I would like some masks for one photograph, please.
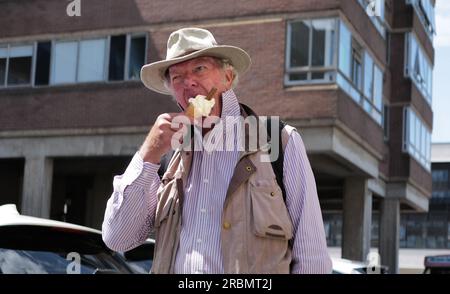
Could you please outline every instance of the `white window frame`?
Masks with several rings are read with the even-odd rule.
[[[425,50],[421,43],[419,42],[417,37],[413,31],[405,33],[405,40],[404,47],[405,45],[404,64],[404,74],[405,78],[409,78],[412,80],[416,87],[430,106],[430,108],[432,104],[433,88],[433,71],[434,69],[430,60],[427,55]],[[420,76],[421,81],[418,81],[414,71],[414,64],[410,64],[411,58],[411,49],[413,40],[417,46],[418,54],[422,55],[423,59],[427,64],[426,65],[429,71],[428,76],[424,77]],[[424,66],[420,62],[419,66]],[[427,84],[427,80],[431,84],[427,85]],[[422,81],[426,81],[425,83]]]
[[[337,66],[337,75],[336,82],[354,101],[360,105],[363,109],[376,123],[382,127],[382,117],[383,109],[382,104],[380,110],[375,104],[375,69],[376,66],[382,74],[382,84],[381,95],[382,93],[381,101],[385,100],[383,91],[384,85],[383,79],[384,77],[384,71],[372,53],[355,39],[355,34],[344,21],[340,19],[342,23],[349,31],[351,35],[351,43],[349,55],[351,69],[350,74],[353,75],[353,50],[355,41],[361,48],[361,77],[362,89],[358,89],[356,85],[353,83],[352,76],[349,77]],[[373,86],[371,96],[373,97],[366,97],[364,89],[365,87],[365,54],[368,54],[371,58],[373,63],[372,76],[372,82]],[[338,51],[340,50],[339,44],[341,32],[341,25],[339,25],[339,30],[337,39],[338,41]],[[341,53],[337,52],[338,57],[340,59]],[[336,60],[337,64],[339,64],[340,60]],[[341,84],[345,82],[345,86]]]
[[[407,4],[412,5],[426,32],[430,40],[433,41],[434,35],[436,34],[435,13],[435,7],[432,5],[431,0],[405,0]],[[423,5],[421,4],[423,1],[427,1],[427,6],[426,4],[424,8],[428,7],[432,9],[431,10],[426,12],[423,8],[422,10]],[[431,26],[431,31],[430,29]]]
[[[287,26],[285,64],[284,84],[287,86],[319,84],[330,84],[335,83],[336,79],[337,58],[338,30],[338,18],[334,17],[325,17],[321,18],[308,18],[291,20],[287,22]],[[311,66],[312,60],[312,41],[312,33],[309,34],[308,61],[308,66],[298,67],[291,67],[290,63],[291,55],[291,45],[292,41],[291,38],[292,30],[291,25],[298,22],[309,21],[311,22],[315,20],[328,20],[334,22],[335,39],[330,42],[326,42],[325,51],[326,55],[333,49],[332,61],[330,66]],[[306,80],[291,81],[288,76],[295,73],[308,75]],[[312,73],[324,73],[324,79],[311,79]],[[327,73],[331,79],[326,79]]]
[[[414,109],[410,106],[405,106],[403,109],[403,138],[402,151],[410,155],[428,171],[431,171],[431,131]],[[410,138],[411,129],[414,128],[414,138]],[[414,122],[414,126],[411,126],[410,121],[411,117]]]

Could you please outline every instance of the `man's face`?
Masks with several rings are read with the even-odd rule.
[[[210,90],[215,86],[218,90],[214,96],[216,102],[211,112],[211,115],[220,116],[221,112],[221,103],[220,99],[223,92],[230,89],[233,79],[233,74],[231,69],[223,69],[218,60],[212,57],[199,57],[184,62],[173,65],[168,69],[168,82],[169,88],[176,100],[184,110],[187,108],[189,98],[195,98],[196,95],[207,95]]]

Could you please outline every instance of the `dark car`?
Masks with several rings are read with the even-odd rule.
[[[135,272],[140,273],[149,273],[152,265],[153,257],[155,242],[154,240],[149,238],[141,245],[127,252],[123,253],[123,255],[128,264],[132,267]]]
[[[126,260],[122,254],[111,251],[104,243],[100,231],[86,227],[57,221],[20,215],[13,204],[0,206],[0,273],[9,274],[87,274],[122,273],[126,274],[139,273]]]

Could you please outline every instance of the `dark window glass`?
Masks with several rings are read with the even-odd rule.
[[[129,79],[139,79],[140,77],[140,71],[145,62],[145,57],[146,41],[145,37],[137,37],[131,39],[130,49],[129,68]]]
[[[316,73],[312,73],[312,80],[323,80],[325,78],[325,74],[324,73],[320,73],[314,72]]]
[[[30,84],[31,76],[31,72],[32,56],[28,57],[21,57],[9,58],[9,62],[8,85],[19,85]]]
[[[48,85],[49,83],[50,64],[51,50],[51,42],[39,42],[37,46],[37,58],[36,63],[35,84],[38,85]]]
[[[360,59],[357,57],[359,57],[355,51],[353,52],[352,69],[352,80],[355,86],[359,89],[361,89],[362,81],[361,74],[362,76],[362,68]]]
[[[295,74],[290,74],[289,77],[290,81],[300,81],[307,80],[307,73],[297,73]]]
[[[5,82],[6,72],[6,59],[4,58],[0,58],[0,87],[4,86]]]
[[[324,66],[325,64],[325,54],[326,52],[325,47],[325,43],[326,31],[322,29],[316,29],[313,25],[312,29],[313,35],[312,46],[313,44],[312,57],[312,66]]]
[[[120,35],[118,36],[112,36],[111,39],[110,49],[109,66],[109,80],[123,80],[124,78],[125,59],[126,43],[126,35]]]
[[[310,32],[309,25],[305,22],[295,22],[297,23],[292,23],[291,28],[291,48],[290,63],[291,67],[308,66],[309,46],[309,36]]]

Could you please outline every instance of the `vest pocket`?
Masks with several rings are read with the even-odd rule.
[[[283,199],[281,189],[277,186],[257,186],[250,184],[250,189],[251,201],[252,225],[256,236],[274,239],[285,240],[290,240],[293,234],[292,223],[287,209]]]

